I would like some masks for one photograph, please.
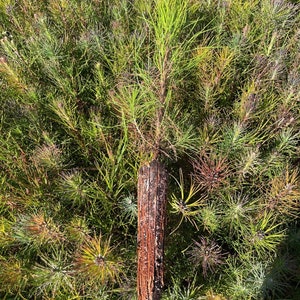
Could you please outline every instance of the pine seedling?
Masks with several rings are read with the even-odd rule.
[[[227,298],[225,298],[222,294],[216,293],[212,290],[209,290],[206,294],[205,296],[197,298],[200,300],[200,299],[203,300],[227,300]]]
[[[244,260],[240,265],[235,259],[229,259],[227,262],[227,267],[226,271],[227,275],[225,280],[225,284],[223,288],[226,296],[231,297],[228,299],[236,300],[241,299],[245,300],[255,298],[257,297],[257,291],[253,290],[253,286],[247,282],[249,272],[252,268],[252,264],[248,260]]]
[[[238,162],[243,154],[244,158],[245,156],[244,151],[252,146],[255,150],[260,144],[266,140],[265,125],[264,123],[260,123],[256,128],[252,129],[247,127],[247,124],[239,122],[233,122],[233,124],[228,125],[224,125],[223,138],[220,144],[220,149],[226,156],[230,156],[230,158],[235,158]]]
[[[196,268],[201,266],[203,276],[207,278],[208,272],[214,273],[220,265],[224,264],[224,260],[226,253],[223,252],[221,247],[214,241],[208,239],[204,237],[201,237],[199,242],[194,240],[194,243],[190,250],[188,250],[188,254],[191,261]]]
[[[173,277],[172,282],[172,287],[168,288],[167,293],[166,291],[162,297],[162,300],[178,300],[176,299],[185,300],[194,300],[199,299],[199,295],[201,291],[202,287],[198,285],[196,279],[196,275],[193,280],[189,282],[187,287],[181,287],[180,282],[176,282],[176,281]]]
[[[268,290],[266,282],[268,280],[267,275],[268,265],[268,261],[264,262],[257,262],[253,261],[252,263],[251,261],[251,269],[246,280],[246,284],[250,286],[252,288],[252,292],[259,297],[263,299],[268,297]]]
[[[247,176],[255,175],[255,174],[259,172],[259,167],[258,167],[260,163],[259,154],[259,149],[251,149],[251,148],[246,151],[246,153],[241,155],[240,159],[238,160],[238,164],[237,169],[241,179],[246,177]]]
[[[16,240],[17,241],[30,249],[31,245],[38,248],[45,246],[48,244],[60,244],[64,239],[64,235],[60,230],[58,225],[53,222],[52,218],[48,217],[43,213],[32,213],[34,214],[20,216],[16,222],[13,228],[13,235]]]
[[[90,198],[87,181],[83,179],[83,176],[81,172],[74,172],[72,173],[66,173],[62,175],[60,183],[58,189],[59,189],[59,193],[64,200],[68,202],[71,202],[72,206],[81,206],[85,205],[89,202]]]
[[[61,123],[69,134],[75,138],[80,140],[79,131],[78,127],[79,128],[76,103],[71,99],[58,99],[55,97],[50,105],[50,109],[55,113],[57,122]]]
[[[243,236],[243,239],[245,243],[245,249],[250,246],[250,249],[259,256],[257,257],[263,258],[269,253],[275,253],[280,244],[282,243],[285,237],[285,230],[280,228],[281,224],[276,222],[276,218],[273,213],[269,212],[270,213],[264,213],[258,220],[252,219],[249,227],[246,225],[244,225],[241,231]]]
[[[234,236],[239,236],[243,227],[248,225],[252,218],[254,213],[258,208],[257,201],[253,200],[251,201],[248,196],[244,194],[246,192],[236,192],[233,194],[225,194],[221,195],[223,217],[222,219],[225,226],[228,226],[229,232],[229,236],[233,237]]]
[[[287,156],[291,157],[297,153],[297,144],[299,140],[299,134],[298,132],[294,132],[294,128],[285,128],[279,133],[278,138],[278,144],[276,148],[278,152],[286,156]],[[289,124],[285,124],[286,127]],[[292,122],[291,119],[290,122]]]
[[[200,156],[192,161],[194,171],[193,174],[193,179],[199,186],[204,188],[208,193],[218,188],[222,185],[226,184],[227,179],[230,173],[229,166],[225,158],[214,158],[213,155],[209,156],[205,154],[202,158]]]
[[[20,68],[18,68],[18,62],[22,61],[22,57],[19,52],[13,40],[12,35],[8,32],[3,32],[0,41],[1,47],[6,56],[0,56],[2,57],[0,65],[0,72],[7,83],[19,93],[26,91],[27,87]]]
[[[74,285],[74,281],[72,278],[72,274],[71,265],[66,256],[67,252],[55,249],[51,249],[50,254],[41,254],[39,257],[39,262],[34,265],[31,271],[31,282],[34,287],[34,291],[31,293],[35,296],[43,295],[43,297],[55,298],[56,299],[63,295],[70,294],[75,287]]]
[[[116,144],[112,143],[113,145],[110,144],[106,137],[102,137],[105,142],[105,153],[101,153],[95,162],[95,166],[99,174],[99,181],[103,182],[102,189],[103,196],[108,200],[112,200],[114,201],[122,195],[126,188],[130,189],[133,185],[136,179],[136,172],[137,166],[130,163],[130,158],[132,154],[128,144],[127,136],[126,131],[123,137],[115,140],[119,141]],[[112,136],[109,137],[112,139]]]
[[[115,252],[115,247],[111,246],[111,238],[106,239],[100,235],[99,237],[88,237],[83,244],[80,249],[74,260],[74,265],[77,276],[82,277],[86,284],[95,286],[99,286],[120,281],[123,272],[122,270],[123,266],[121,261],[115,257],[114,250]]]
[[[179,177],[179,181],[175,178],[174,178],[180,190],[180,194],[179,198],[174,192],[171,196],[170,204],[172,208],[171,212],[175,214],[181,215],[181,219],[178,225],[172,232],[175,232],[179,227],[183,221],[183,220],[187,220],[198,229],[197,224],[193,218],[200,213],[200,209],[203,205],[205,198],[201,197],[197,199],[197,195],[200,190],[200,188],[195,185],[191,179],[190,187],[187,195],[186,192],[184,179],[182,170],[180,168]]]
[[[226,90],[230,85],[230,80],[232,80],[232,73],[234,69],[230,67],[233,63],[235,56],[234,51],[228,47],[219,47],[219,48],[211,46],[211,48],[203,47],[205,48],[200,48],[201,50],[200,54],[202,58],[199,64],[199,68],[198,72],[199,76],[200,91],[202,91],[202,98],[204,101],[204,111],[209,113],[211,109],[213,112],[216,106],[216,101],[221,94],[226,94]],[[197,54],[199,55],[199,49]]]
[[[267,271],[264,282],[261,288],[263,296],[278,299],[286,296],[286,292],[292,288],[292,283],[294,279],[295,269],[297,265],[295,260],[290,257],[286,254],[282,255],[279,253],[275,259],[269,264],[268,268],[265,268]]]
[[[4,258],[0,257],[0,279],[2,283],[0,289],[0,294],[4,293],[4,294],[12,296],[13,295],[18,295],[20,291],[22,291],[23,287],[26,285],[28,278],[26,273],[23,268],[22,261],[14,257],[8,257]]]
[[[76,243],[81,244],[85,241],[88,236],[89,236],[90,230],[85,219],[79,216],[74,216],[68,224],[66,224],[65,231],[70,240]]]
[[[129,221],[127,222],[131,224],[136,221],[138,213],[137,211],[137,207],[136,198],[135,199],[134,195],[130,195],[126,197],[124,197],[121,201],[120,205],[122,208],[122,212],[121,212],[125,219]]]
[[[252,80],[251,82],[246,84],[243,88],[240,97],[240,101],[234,103],[234,111],[239,120],[242,124],[246,124],[250,122],[256,116],[259,99],[258,93],[259,93],[258,87],[256,83]]]
[[[221,210],[213,204],[208,204],[203,206],[199,212],[199,224],[202,224],[204,230],[211,234],[217,232],[220,228]]]
[[[62,151],[57,145],[53,144],[44,144],[41,146],[37,147],[33,153],[32,158],[33,163],[36,167],[37,170],[41,170],[41,173],[43,169],[50,171],[57,171],[63,168],[63,164]]]
[[[288,167],[281,175],[274,177],[270,183],[270,188],[267,194],[266,202],[264,204],[267,210],[274,211],[281,217],[285,215],[286,216],[291,216],[296,215],[299,207],[299,195],[298,170],[294,169],[293,171],[289,171]]]
[[[253,299],[251,298],[260,299],[277,299],[281,298],[289,287],[288,281],[283,273],[283,277],[276,276],[271,268],[272,266],[272,262],[269,258],[262,261],[257,261],[254,257],[250,257],[242,262],[238,267],[234,261],[229,262],[229,267],[227,271],[231,275],[226,279],[231,279],[226,284],[227,293],[231,298],[229,299]]]

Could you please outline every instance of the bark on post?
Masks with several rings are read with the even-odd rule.
[[[148,165],[142,166],[139,171],[138,178],[138,271],[137,276],[138,300],[160,300],[163,286],[164,265],[163,267],[164,245],[164,234],[166,214],[166,200],[167,178],[167,173],[163,165],[158,160],[154,160]]]

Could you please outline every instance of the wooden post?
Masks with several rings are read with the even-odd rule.
[[[163,267],[164,249],[164,232],[166,217],[166,200],[167,178],[167,173],[165,168],[158,160],[154,160],[148,165],[142,166],[139,171],[138,178],[138,269],[137,278],[138,300],[159,300],[161,297],[163,285],[164,265]]]

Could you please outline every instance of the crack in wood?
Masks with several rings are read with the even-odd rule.
[[[164,237],[166,217],[166,207],[167,173],[165,167],[158,160],[154,160],[148,165],[142,166],[139,171],[138,178],[138,272],[137,276],[138,296],[138,300],[160,300],[163,286],[164,263],[163,265],[164,249]]]

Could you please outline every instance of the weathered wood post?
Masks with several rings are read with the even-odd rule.
[[[137,278],[138,300],[160,300],[163,286],[164,264],[164,236],[166,217],[166,207],[167,173],[165,167],[157,160],[153,160],[150,164],[142,166],[139,171],[138,178],[138,267]]]

